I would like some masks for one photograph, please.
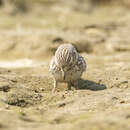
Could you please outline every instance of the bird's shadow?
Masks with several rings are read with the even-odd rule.
[[[79,81],[79,89],[86,89],[94,91],[98,91],[102,90],[107,89],[106,85],[99,82],[100,83],[93,82],[95,81],[81,79]]]

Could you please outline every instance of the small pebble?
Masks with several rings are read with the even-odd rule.
[[[125,101],[123,100],[121,101],[119,102],[121,103],[125,103]]]
[[[118,78],[115,79],[118,80]]]
[[[10,108],[8,104],[7,106],[6,104],[5,109],[9,109]]]
[[[64,103],[61,103],[57,106],[59,107],[63,107],[67,104]]]
[[[113,86],[110,86],[110,88],[113,88]]]
[[[98,83],[100,84],[102,81],[103,80],[99,80]]]
[[[63,93],[62,97],[64,100],[66,98],[64,94]]]
[[[45,88],[40,88],[41,91],[45,91]]]
[[[117,97],[112,97],[113,100],[117,100],[119,98]]]
[[[126,118],[129,119],[130,117],[130,115],[127,115]]]

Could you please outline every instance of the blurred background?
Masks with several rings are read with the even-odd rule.
[[[0,0],[0,59],[8,59],[29,58],[37,58],[35,59],[47,58],[53,55],[56,49],[59,45],[63,43],[68,42],[75,44],[79,52],[91,54],[106,54],[130,50],[130,40],[129,36],[130,32],[130,1],[128,0]]]

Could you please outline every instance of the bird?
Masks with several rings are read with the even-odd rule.
[[[52,93],[54,93],[58,85],[58,83],[63,82],[68,84],[68,90],[71,90],[71,86],[77,87],[76,88],[77,90],[79,85],[78,81],[81,77],[84,71],[85,73],[86,69],[86,63],[83,57],[79,54],[74,46],[75,45],[73,45],[69,43],[63,43],[65,44],[61,44],[56,51],[54,56],[52,58],[50,62],[50,66],[49,70],[51,73],[53,77],[54,83],[53,90],[52,88]]]

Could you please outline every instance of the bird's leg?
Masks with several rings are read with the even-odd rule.
[[[77,91],[79,89],[79,85],[78,80],[76,81],[74,81],[73,84]]]
[[[53,92],[54,94],[58,83],[57,82],[54,78],[54,86],[52,90],[52,94]]]
[[[68,86],[68,90],[71,90],[71,83],[69,81],[67,88]]]

